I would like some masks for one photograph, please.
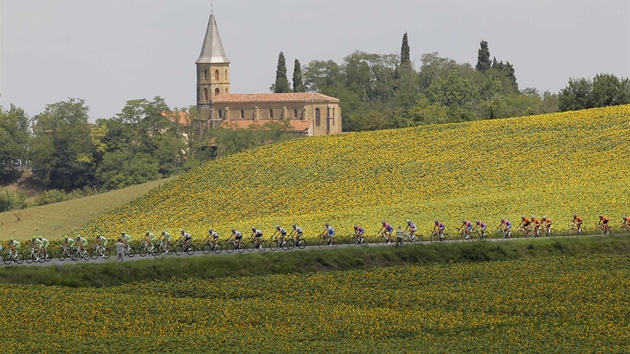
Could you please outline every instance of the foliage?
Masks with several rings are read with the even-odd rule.
[[[24,192],[17,193],[11,192],[7,189],[0,189],[0,212],[5,212],[13,210],[17,210],[26,208],[26,196]]]
[[[400,63],[401,67],[404,66],[411,66],[410,53],[410,49],[408,41],[408,35],[406,31],[403,36],[401,48],[401,52]]]
[[[425,352],[628,352],[628,326],[624,321],[630,314],[626,300],[630,283],[627,278],[630,256],[565,257],[560,256],[531,260],[442,265],[385,267],[354,271],[198,280],[192,279],[136,283],[108,289],[60,287],[0,285],[3,305],[12,312],[3,323],[4,340],[0,346],[7,352],[92,352],[96,347],[100,353],[141,352],[212,352],[243,353],[312,352],[319,353],[342,352],[415,352],[420,348]],[[108,273],[124,275],[129,268],[111,263],[105,266]],[[33,328],[37,328],[38,340],[33,340]],[[67,299],[81,299],[80,305]]]
[[[292,78],[293,86],[293,92],[305,92],[305,88],[304,86],[301,65],[298,59],[295,59],[294,63],[293,80]]]
[[[280,52],[278,59],[275,82],[270,89],[275,93],[286,93],[290,92],[290,88],[289,83],[287,76],[287,72],[285,58],[283,52]]]
[[[608,108],[507,119],[469,122],[302,139],[261,147],[215,160],[130,203],[96,219],[84,227],[85,234],[123,230],[138,234],[148,228],[174,230],[184,227],[194,235],[204,235],[211,226],[223,236],[233,227],[245,230],[255,226],[266,232],[275,225],[301,224],[310,239],[323,230],[323,222],[330,221],[339,232],[345,233],[354,224],[361,224],[371,233],[376,233],[383,218],[394,224],[411,218],[425,233],[435,218],[444,221],[449,229],[458,227],[462,219],[483,220],[492,225],[502,218],[516,220],[522,215],[547,215],[561,225],[575,212],[585,215],[588,224],[600,213],[615,218],[627,213],[625,201],[630,189],[628,174],[624,173],[625,158],[630,152],[630,144],[626,138],[630,131],[630,106],[617,106]]]
[[[490,56],[490,52],[488,46],[488,42],[484,40],[483,39],[480,43],[480,48],[478,51],[478,57],[476,66],[476,70],[481,72],[485,72],[486,70],[490,69],[491,65]]]
[[[597,74],[593,80],[584,78],[576,79],[570,79],[568,85],[560,91],[559,98],[559,107],[561,111],[576,110],[597,107],[602,107],[626,104],[630,102],[630,80],[625,78],[618,79],[615,75],[607,74]]]
[[[9,110],[5,110],[0,107],[0,182],[14,182],[19,176],[18,164],[22,164],[26,163],[29,134],[29,121],[23,109],[17,107],[12,104]]]

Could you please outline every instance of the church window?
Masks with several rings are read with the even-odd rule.
[[[273,109],[270,109],[269,112],[269,118],[271,119],[275,118],[274,117]]]
[[[219,117],[219,119],[223,119],[223,111],[221,110],[218,111]]]
[[[204,82],[207,82],[208,80],[208,71],[206,70],[204,70],[204,79],[203,77]]]
[[[219,95],[220,93],[220,92],[219,88],[216,88],[215,91],[215,96]]]
[[[294,113],[294,118],[298,118],[298,110],[296,109],[294,109],[293,115]]]
[[[321,124],[321,113],[320,108],[316,108],[315,112],[316,124],[318,126],[322,125]]]
[[[206,88],[203,89],[204,97],[204,101],[208,101],[209,100],[208,93],[208,89]]]
[[[228,72],[229,71],[225,70],[225,77],[224,75],[226,81],[227,79],[228,81]]]
[[[246,111],[242,110],[241,109],[240,114],[241,119],[244,119],[245,117],[245,112]]]
[[[215,70],[215,81],[219,81],[219,71],[217,70]]]

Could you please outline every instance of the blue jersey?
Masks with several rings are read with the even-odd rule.
[[[363,230],[365,229],[361,227],[357,227],[356,229],[355,227],[355,232],[360,235],[363,235],[365,230]]]
[[[384,224],[383,226],[387,232],[391,232],[389,233],[393,232],[393,228],[392,226],[388,224]]]

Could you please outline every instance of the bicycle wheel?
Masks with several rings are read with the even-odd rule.
[[[37,257],[35,253],[32,252],[26,256],[25,259],[27,264],[30,264],[34,262],[38,262]]]
[[[148,253],[148,245],[145,244],[144,246],[139,248],[138,250],[138,254],[142,257],[145,257]]]
[[[304,249],[306,246],[306,241],[303,239],[301,239],[296,242],[296,246],[300,249]]]
[[[220,254],[222,250],[222,244],[218,243],[214,246],[214,248],[212,249],[215,254]]]
[[[290,239],[283,244],[282,249],[285,250],[292,250],[294,248],[295,244],[294,240],[292,239]]]
[[[97,250],[95,249],[91,250],[88,254],[90,259],[95,260],[98,258],[99,254]]]
[[[183,245],[180,244],[176,246],[174,250],[175,255],[179,256],[183,254],[184,252]]]
[[[136,252],[135,248],[134,247],[130,247],[129,251],[125,254],[130,258],[133,258]]]
[[[376,238],[376,244],[380,246],[380,245],[384,245],[386,242],[386,237],[383,235],[381,235]]]
[[[75,250],[71,255],[71,260],[73,261],[77,261],[80,257],[80,252],[77,250]]]
[[[318,247],[322,248],[327,246],[328,245],[327,238],[325,237],[320,237],[318,243]]]
[[[278,241],[277,240],[273,240],[269,243],[269,247],[271,251],[276,251],[278,249],[279,245]]]
[[[238,253],[242,253],[246,251],[247,248],[245,243],[241,242],[235,247],[235,248]]]
[[[191,256],[195,254],[196,249],[194,245],[194,244],[191,243],[187,248],[186,251],[187,254]]]
[[[229,254],[231,254],[233,251],[234,253],[235,247],[234,243],[230,242],[226,244],[226,252]]]
[[[18,264],[22,264],[24,262],[25,258],[24,254],[20,253],[19,252],[16,256],[15,260],[14,261]]]
[[[206,242],[206,244],[205,242],[201,248],[201,249],[204,254],[209,254],[212,250],[212,245],[210,243]]]
[[[4,254],[2,258],[3,258],[3,263],[6,265],[8,265],[12,263],[12,259],[9,254]]]
[[[64,261],[67,257],[67,256],[66,252],[62,249],[58,251],[57,257],[60,261]]]

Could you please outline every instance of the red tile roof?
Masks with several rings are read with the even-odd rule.
[[[254,94],[222,94],[213,98],[212,103],[250,103],[263,102],[267,103],[286,102],[298,102],[321,103],[337,103],[341,101],[336,98],[328,96],[315,92],[307,92],[305,93],[276,93]]]
[[[227,128],[236,128],[247,129],[253,125],[257,125],[261,126],[268,122],[276,122],[281,123],[281,121],[275,120],[260,120],[256,121],[250,120],[238,120],[223,121],[221,124],[222,127]],[[293,131],[306,131],[311,128],[312,124],[312,118],[305,121],[293,119],[289,121],[289,125],[291,126]]]
[[[161,114],[172,122],[177,123],[184,126],[188,126],[192,125],[192,120],[189,113],[187,112],[182,112],[176,111],[178,112],[162,112]]]

